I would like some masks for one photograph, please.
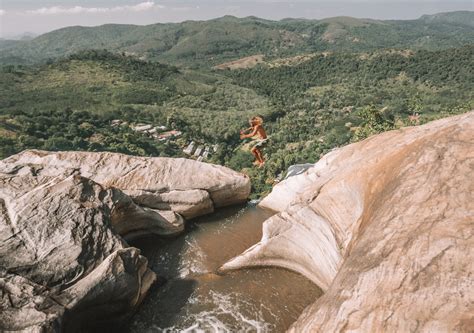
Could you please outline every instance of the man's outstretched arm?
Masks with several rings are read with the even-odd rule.
[[[253,128],[254,127],[250,127],[248,128],[247,128],[243,130],[240,131],[240,134],[244,134],[252,130]]]
[[[251,133],[247,134],[243,134],[239,137],[242,139],[248,138],[252,137],[256,135],[258,131],[258,126],[256,126]]]

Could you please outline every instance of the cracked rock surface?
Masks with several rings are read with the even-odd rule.
[[[183,231],[184,219],[212,212],[215,207],[246,201],[250,188],[250,182],[245,176],[225,168],[184,159],[140,158],[120,154],[106,153],[26,151],[0,161],[0,331],[42,332],[75,331],[85,324],[126,317],[139,304],[156,278],[138,249],[129,246],[123,238],[145,234],[173,235]]]
[[[432,122],[422,126],[406,128],[381,134],[329,153],[305,173],[290,178],[278,184],[260,205],[280,212],[264,223],[262,240],[244,253],[225,264],[221,269],[226,270],[249,266],[281,266],[303,274],[321,287],[326,293],[306,309],[290,329],[291,332],[473,332],[474,323],[474,112]]]

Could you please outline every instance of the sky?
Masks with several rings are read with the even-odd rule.
[[[233,15],[238,17],[253,16],[277,20],[289,17],[316,19],[338,16],[351,16],[361,18],[388,19],[415,19],[424,14],[432,14],[442,12],[460,10],[474,10],[474,0],[331,0],[256,0],[252,1],[232,0],[101,0],[0,0],[0,38],[13,38],[27,32],[39,34],[72,25],[93,26],[109,23],[136,24],[142,25],[146,24],[172,22],[179,22],[187,20],[204,20],[229,15]]]

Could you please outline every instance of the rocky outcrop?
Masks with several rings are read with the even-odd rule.
[[[39,151],[26,151],[0,162],[0,331],[23,331],[28,332],[73,331],[83,325],[106,319],[126,317],[140,302],[156,278],[138,249],[129,246],[122,238],[147,233],[170,235],[178,233],[184,229],[184,217],[192,217],[213,211],[214,207],[245,201],[250,189],[249,179],[229,169],[184,159],[140,158],[118,154],[73,152],[51,153]]]
[[[189,159],[161,158],[153,158],[139,157],[113,153],[64,152],[52,153],[30,150],[3,160],[10,168],[23,165],[31,165],[39,169],[43,175],[53,175],[66,171],[76,171],[82,175],[104,186],[118,188],[131,197],[137,204],[162,210],[171,210],[189,218],[212,212],[214,208],[243,202],[247,199],[250,192],[250,183],[247,177],[239,173],[220,166],[197,162]]]
[[[271,194],[261,201],[260,205],[281,212],[265,222],[262,240],[244,253],[225,264],[221,269],[226,270],[249,266],[280,266],[300,272],[319,285],[326,293],[307,309],[289,330],[293,332],[328,332],[351,331],[376,332],[464,332],[472,331],[474,307],[474,197],[474,111],[460,116],[443,119],[424,125],[384,133],[331,152],[305,173],[290,178],[276,185]]]

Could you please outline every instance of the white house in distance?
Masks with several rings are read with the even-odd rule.
[[[153,129],[153,125],[149,124],[137,124],[137,125],[132,127],[132,129],[138,132],[147,132]]]
[[[128,125],[128,122],[120,120],[121,119],[115,119],[111,121],[111,126],[114,127],[123,126]]]
[[[131,129],[137,132],[148,135],[159,141],[165,141],[174,137],[178,137],[182,135],[182,132],[178,130],[173,130],[167,131],[167,127],[162,125],[156,126],[149,124],[140,123],[133,125],[129,125]],[[129,124],[119,119],[111,120],[111,126],[116,127],[125,125]],[[193,153],[191,151],[189,154]]]
[[[181,131],[173,130],[171,131],[165,132],[158,134],[154,135],[154,138],[158,139],[159,141],[163,141],[172,137],[178,137],[182,135],[182,133]]]
[[[201,146],[199,146],[196,150],[194,154],[195,157],[200,157],[203,150],[203,147]]]
[[[195,147],[195,145],[194,141],[191,141],[189,145],[184,149],[183,150],[184,153],[190,155],[192,155],[194,151]]]
[[[196,142],[192,141],[183,149],[184,153],[190,156],[192,156],[196,157],[198,161],[203,161],[201,160],[207,159],[212,155],[213,151],[214,151],[218,150],[214,147],[218,145],[212,146],[205,146],[203,145],[197,146]]]
[[[208,158],[210,153],[210,147],[208,146],[206,146],[204,152],[202,156],[204,158]]]

